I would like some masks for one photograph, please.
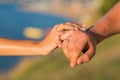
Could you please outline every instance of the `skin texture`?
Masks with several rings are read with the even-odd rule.
[[[79,62],[79,64],[82,63],[81,64],[86,62],[90,60],[91,59],[90,57],[94,56],[94,53],[90,54],[92,52],[94,51],[92,50],[96,50],[95,49],[94,45],[95,46],[93,43],[93,40],[89,38],[92,38],[86,34],[86,32],[82,30],[81,29],[85,26],[80,25],[79,23],[79,25],[76,23],[70,22],[66,24],[70,24],[68,25],[65,24],[59,24],[63,26],[64,25],[64,26],[66,25],[67,27],[69,26],[70,28],[71,26],[70,31],[72,27],[76,27],[74,25],[78,26],[81,28],[74,30],[67,38],[66,37],[62,43],[61,43],[58,38],[57,41],[58,39],[57,43],[59,46],[60,44],[62,49],[63,49],[65,56],[69,59],[71,63],[70,62],[71,67],[74,67],[77,63],[77,61],[78,57],[80,61],[80,59],[84,60],[84,62]],[[82,56],[81,52],[87,53],[85,54],[83,54]],[[64,36],[64,35],[65,34],[61,35]]]
[[[57,46],[57,44],[55,42],[54,35],[55,37],[56,27],[54,27],[46,37],[43,41],[38,42],[27,40],[13,40],[2,38],[0,38],[0,55],[9,56],[7,55],[12,56],[17,56],[15,55],[21,56],[25,56],[30,55],[28,56],[33,55],[46,55],[53,51]]]
[[[120,33],[120,2],[118,2],[110,11],[88,30],[86,31],[82,31],[82,27],[84,27],[85,26],[75,23],[68,23],[57,25],[54,27],[53,28],[48,35],[43,41],[37,42],[32,41],[28,40],[12,40],[8,39],[0,38],[0,55],[8,56],[8,55],[13,56],[20,55],[18,56],[33,55],[47,55],[51,53],[56,47],[57,49],[57,45],[61,48],[62,48],[64,52],[66,57],[70,60],[70,64],[72,68],[73,67],[79,64],[82,64],[87,62],[90,61],[95,54],[96,46],[99,43],[103,40],[112,35]]]
[[[118,2],[108,13],[95,23],[92,27],[85,31],[77,30],[76,30],[69,36],[62,41],[62,44],[58,42],[56,43],[61,46],[62,46],[62,48],[67,58],[69,59],[71,67],[73,67],[77,65],[85,63],[91,60],[95,54],[96,46],[99,43],[103,40],[106,39],[106,38],[116,34],[120,33],[120,2]],[[68,24],[72,26],[70,27],[74,27],[72,22]]]

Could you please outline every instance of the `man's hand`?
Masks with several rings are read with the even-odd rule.
[[[82,64],[87,62],[94,56],[95,52],[96,45],[94,44],[95,42],[93,39],[93,38],[90,33],[85,32],[83,31],[77,30],[75,31],[68,37],[63,41],[62,48],[67,58],[70,60],[71,64],[70,63],[71,67],[73,67],[77,64]]]
[[[91,34],[83,31],[81,29],[84,27],[75,23],[65,23],[67,24],[63,24],[57,25],[63,27],[70,30],[75,30],[70,34],[69,35],[69,36],[65,38],[61,38],[65,36],[65,34],[57,34],[57,38],[56,36],[57,40],[56,39],[57,43],[58,44],[62,47],[62,48],[64,52],[66,57],[70,60],[71,64],[71,67],[73,67],[77,64],[81,64],[87,62],[94,56],[95,52],[95,42]],[[58,31],[61,31],[60,28]],[[78,27],[77,28],[77,29],[74,28]],[[63,40],[63,42],[60,41]],[[60,32],[56,32],[58,33]]]

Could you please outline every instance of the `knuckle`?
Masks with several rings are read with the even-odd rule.
[[[85,55],[83,59],[85,63],[86,62],[90,61],[91,58],[89,57],[91,56]]]
[[[90,58],[91,57],[95,55],[95,52],[92,48],[89,53]]]

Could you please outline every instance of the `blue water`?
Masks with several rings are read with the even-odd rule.
[[[28,38],[24,37],[22,33],[25,27],[30,26],[41,28],[43,29],[48,28],[52,28],[55,24],[67,22],[72,20],[69,19],[60,17],[61,16],[55,16],[47,14],[28,12],[24,12],[19,10],[19,6],[21,5],[13,4],[0,4],[0,37],[2,37],[14,39],[26,39]],[[19,63],[19,61],[24,57],[16,56],[17,57],[10,56],[8,57],[4,56],[0,56],[0,72],[4,72],[9,70],[13,68],[15,68],[13,67]]]

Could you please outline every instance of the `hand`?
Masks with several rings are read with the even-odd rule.
[[[75,23],[69,23],[65,24],[62,24],[58,26],[63,26],[64,28],[66,27],[67,29],[74,30],[74,32],[70,34],[69,35],[67,38],[60,38],[60,34],[59,36],[57,40],[58,40],[57,43],[58,44],[61,46],[62,45],[62,48],[66,56],[70,61],[71,63],[71,67],[73,67],[77,64],[81,64],[87,62],[94,56],[95,52],[95,46],[96,48],[95,43],[96,42],[92,40],[95,40],[91,38],[93,38],[91,34],[80,30],[78,29],[75,30],[70,27],[73,27],[74,28],[73,24],[74,25],[78,26],[76,27],[80,26],[78,27],[82,28],[84,27]],[[60,39],[64,40],[62,44],[61,42]],[[65,35],[66,34],[62,34],[61,37]],[[83,53],[83,54],[80,53],[84,52]]]
[[[52,52],[54,49],[57,48],[58,44],[56,43],[57,40],[59,40],[59,37],[61,37],[63,39],[69,36],[73,32],[72,30],[74,30],[74,28],[70,26],[67,25],[63,26],[63,24],[55,25],[51,31],[50,32],[42,42],[40,42],[40,47],[41,47],[41,45],[44,45],[42,46],[44,51],[45,51],[43,55],[46,55]],[[66,30],[68,30],[68,29],[72,31],[67,31],[67,33],[66,33]],[[62,34],[64,34],[64,36],[61,36]],[[60,43],[61,41],[59,41]],[[60,30],[58,31],[58,30]],[[56,35],[56,34],[58,34]],[[66,34],[65,34],[66,33]]]
[[[95,47],[96,49],[95,40],[94,42],[92,35],[91,37],[90,33],[85,32],[77,30],[70,35],[72,36],[66,37],[68,38],[64,40],[62,46],[62,48],[67,58],[70,60],[71,64],[70,63],[71,67],[73,67],[77,64],[82,64],[87,62],[91,60],[95,53]]]
[[[82,24],[78,24],[73,22],[68,22],[64,24],[55,25],[57,26],[56,36],[55,39],[57,44],[61,49],[62,43],[62,42],[66,37],[70,36],[71,33],[77,29],[80,30],[85,30],[86,26]]]
[[[55,34],[57,29],[57,25],[56,27],[55,25],[45,38],[41,43],[40,41],[40,48],[42,44],[44,46],[42,46],[44,51],[45,51],[43,55],[47,55],[51,53],[56,47],[57,49],[57,45],[55,41]]]

